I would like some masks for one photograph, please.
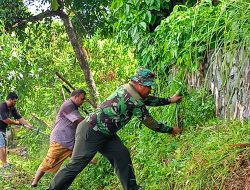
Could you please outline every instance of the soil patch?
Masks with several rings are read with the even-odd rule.
[[[224,190],[250,190],[250,151],[247,151],[242,154],[237,158],[235,166],[232,168],[231,172],[231,176],[227,179],[225,181],[223,187]]]

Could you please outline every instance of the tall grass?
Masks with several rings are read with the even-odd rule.
[[[119,133],[124,143],[130,150],[138,183],[146,190],[205,190],[223,189],[225,180],[231,176],[233,170],[240,167],[240,163],[238,163],[238,158],[247,159],[250,151],[249,147],[247,148],[239,148],[232,146],[239,143],[246,143],[250,141],[249,135],[250,127],[249,123],[242,123],[235,121],[227,122],[220,120],[210,120],[202,126],[190,127],[185,128],[183,134],[177,137],[172,137],[166,134],[162,134],[156,133],[144,127],[138,126],[138,121],[134,118],[127,127],[123,129]],[[98,162],[96,166],[89,165],[76,179],[70,189],[95,190],[99,189],[106,190],[122,190],[121,186],[109,163],[101,155],[97,156]],[[0,188],[5,189],[16,187],[18,189],[30,189],[29,185],[35,170],[39,165],[47,146],[37,149],[36,154],[30,155],[29,159],[21,159],[20,157],[10,156],[11,160],[18,165],[15,177],[1,183]],[[41,181],[41,183],[37,189],[41,190],[47,188],[52,175],[46,175]]]

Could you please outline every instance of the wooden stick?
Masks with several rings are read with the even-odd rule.
[[[46,122],[37,116],[33,113],[31,113],[32,118],[33,117],[37,120],[43,124],[47,127],[49,126]]]
[[[63,76],[57,72],[55,73],[58,78],[62,80],[61,81],[65,82],[72,90],[76,90],[75,89]]]
[[[61,78],[61,81],[66,83],[72,90],[75,90],[75,88],[61,75],[57,72],[55,74],[57,75],[60,80]],[[86,102],[87,102],[94,108],[98,107],[91,101],[92,100],[87,99],[86,98]]]
[[[230,145],[231,148],[237,147],[238,148],[243,148],[250,147],[250,143],[245,143],[243,144],[238,144]]]
[[[64,88],[62,86],[61,91],[62,97],[65,102],[66,99],[64,91]]]

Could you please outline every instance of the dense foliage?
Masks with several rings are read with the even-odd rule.
[[[118,86],[127,82],[138,66],[145,66],[153,70],[157,76],[157,86],[153,88],[152,94],[167,98],[179,91],[185,96],[180,104],[162,107],[150,108],[150,112],[157,120],[174,126],[181,122],[184,132],[176,138],[153,132],[143,127],[135,117],[119,134],[131,153],[138,182],[147,190],[175,189],[186,190],[211,189],[225,189],[225,180],[229,177],[236,162],[236,168],[241,163],[235,161],[240,158],[249,159],[249,148],[238,149],[230,145],[249,142],[249,123],[234,121],[228,122],[215,119],[214,106],[214,100],[209,90],[205,88],[196,89],[188,86],[186,79],[188,74],[198,72],[201,66],[207,62],[208,56],[215,55],[219,52],[236,52],[240,49],[245,49],[249,48],[250,33],[249,4],[247,0],[223,0],[216,5],[208,0],[197,1],[184,1],[138,0],[90,1],[70,0],[65,2],[65,6],[81,41],[88,52],[88,59],[97,87],[99,102],[103,101]],[[2,102],[9,91],[16,91],[20,97],[17,107],[24,116],[36,127],[49,134],[54,121],[56,113],[64,98],[70,96],[62,87],[62,82],[56,75],[57,71],[76,88],[83,88],[88,91],[86,83],[63,25],[58,19],[50,20],[46,19],[39,22],[26,24],[11,31],[6,30],[13,24],[17,14],[21,17],[26,17],[31,14],[24,5],[22,1],[4,1],[0,5],[0,98]],[[25,129],[21,129],[17,134],[18,146],[27,147],[28,151],[28,158],[21,158],[12,154],[9,159],[17,165],[16,173],[10,180],[0,176],[0,189],[28,189],[33,176],[47,150],[48,139],[45,135],[32,132],[28,133]],[[109,164],[102,156],[97,155],[98,164],[88,166],[73,183],[72,189],[83,189],[90,190],[103,189],[108,190],[121,189],[120,183]],[[42,179],[40,189],[45,189],[53,175],[48,175]],[[225,85],[228,77],[227,69],[230,65],[221,62]],[[42,5],[50,1],[52,6],[57,6],[56,1],[40,0]],[[86,103],[83,108],[92,112],[93,108]],[[249,57],[249,51],[245,52]]]
[[[162,19],[153,32],[150,29],[151,24],[160,19],[156,19],[157,14],[153,14],[151,10],[160,10],[164,4],[162,1],[154,0],[156,1],[127,1],[114,1],[112,6],[113,14],[117,19],[114,28],[116,34],[119,40],[135,47],[136,52],[136,56],[140,64],[148,66],[156,70],[161,77],[160,81],[165,81],[172,64],[180,68],[181,75],[185,76],[185,71],[194,72],[205,62],[208,57],[207,55],[212,53],[217,54],[221,49],[225,52],[237,52],[238,49],[248,47],[250,39],[249,7],[249,3],[245,0],[227,1],[222,1],[216,6],[212,5],[212,2],[204,0],[192,7],[185,5],[177,5],[173,8],[173,12],[166,18]],[[230,65],[224,65],[225,72]]]
[[[20,102],[19,107],[28,114],[35,113],[46,120],[46,116],[55,116],[51,115],[61,104],[63,100],[61,93],[62,83],[54,73],[59,72],[76,88],[83,88],[87,90],[84,80],[83,74],[76,63],[75,57],[62,26],[60,23],[54,23],[50,28],[50,33],[47,32],[47,26],[40,24],[32,26],[25,31],[30,38],[21,43],[14,33],[10,34],[3,34],[0,38],[3,45],[1,47],[1,65],[5,66],[1,70],[1,99],[4,99],[8,91],[15,90],[20,96]],[[86,42],[86,46],[89,51],[89,60],[90,64],[93,69],[94,78],[98,86],[98,92],[103,95],[99,98],[102,99],[106,96],[119,85],[127,81],[129,76],[132,75],[136,67],[136,63],[131,52],[126,50],[120,45],[111,40],[100,40],[94,38]],[[119,65],[124,65],[124,70],[119,70]],[[66,97],[69,97],[66,91]]]

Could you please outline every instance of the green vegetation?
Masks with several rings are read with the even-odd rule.
[[[120,41],[135,47],[135,55],[141,65],[147,66],[156,71],[159,77],[159,84],[163,86],[159,89],[160,93],[168,80],[169,89],[171,85],[176,91],[176,85],[173,81],[183,82],[189,73],[196,73],[207,65],[208,60],[217,56],[221,56],[224,61],[221,63],[220,70],[223,86],[226,86],[228,79],[229,72],[234,63],[234,57],[241,49],[245,49],[243,57],[249,57],[249,51],[248,51],[250,39],[249,4],[246,0],[238,0],[234,1],[228,0],[219,2],[218,6],[213,6],[211,1],[202,1],[194,6],[189,8],[190,4],[175,6],[172,13],[167,17],[161,20],[152,32],[151,28],[152,24],[155,25],[156,19],[153,11],[164,9],[165,3],[156,3],[162,1],[154,1],[129,1],[129,3],[118,1],[114,1],[113,6],[115,18],[118,18],[114,24],[114,28],[117,33],[117,37]],[[245,59],[241,59],[239,64],[241,69],[247,63]],[[212,65],[217,64],[216,59],[210,63],[208,70],[211,70]],[[178,68],[177,73],[172,73],[171,67]],[[228,92],[230,97],[234,92]],[[155,3],[160,7],[154,7]]]
[[[153,95],[167,97],[179,91],[184,95],[184,99],[178,106],[174,105],[149,109],[152,115],[159,121],[175,126],[180,122],[184,128],[181,135],[175,138],[164,134],[158,134],[146,128],[135,118],[123,129],[119,132],[119,136],[130,150],[138,183],[146,190],[202,190],[225,189],[236,170],[240,170],[242,160],[250,160],[250,147],[238,147],[234,145],[250,142],[250,126],[249,121],[227,120],[216,118],[214,97],[211,93],[208,84],[211,79],[207,76],[210,69],[217,61],[211,61],[202,79],[201,85],[197,88],[189,85],[187,81],[188,75],[198,73],[213,57],[220,56],[228,60],[220,63],[220,68],[223,89],[228,85],[229,73],[234,63],[233,56],[243,49],[244,58],[238,63],[240,70],[249,62],[250,28],[250,3],[246,0],[226,0],[218,1],[215,6],[210,0],[203,0],[198,3],[191,1],[130,0],[98,1],[68,1],[65,5],[76,31],[79,40],[88,53],[88,61],[97,89],[99,102],[103,101],[106,97],[120,85],[126,83],[138,66],[144,66],[153,70],[157,75],[157,85],[153,90]],[[42,21],[31,23],[9,30],[14,23],[16,12],[23,16],[30,15],[29,11],[24,7],[20,1],[14,1],[17,8],[13,9],[7,6],[11,1],[5,0],[0,6],[0,98],[2,102],[9,91],[15,90],[20,98],[17,106],[22,114],[37,128],[44,132],[49,134],[55,118],[56,112],[63,101],[62,90],[62,83],[54,73],[58,72],[75,87],[89,90],[83,74],[62,22],[57,20],[46,19]],[[18,147],[27,147],[28,156],[24,157],[10,154],[9,159],[17,167],[12,170],[0,171],[0,189],[16,189],[25,190],[30,188],[31,181],[48,148],[48,138],[44,135],[22,129],[17,134]],[[97,155],[98,165],[89,165],[78,177],[74,182],[71,189],[95,190],[121,190],[120,182],[107,161],[101,155]],[[53,175],[47,174],[36,189],[46,189]],[[83,107],[90,112],[94,109],[87,104]],[[54,9],[58,9],[57,1],[52,1]],[[226,96],[233,96],[233,92],[228,91]],[[65,91],[66,99],[70,95]],[[241,82],[237,81],[238,87]]]
[[[243,155],[245,159],[249,159],[249,148],[237,148],[232,146],[235,144],[249,142],[249,123],[242,124],[238,122],[210,121],[202,126],[190,127],[185,129],[182,135],[176,138],[171,137],[164,134],[157,134],[145,128],[138,129],[138,123],[135,119],[126,127],[119,134],[130,150],[135,168],[136,175],[139,182],[144,188],[149,190],[154,189],[158,190],[163,189],[185,189],[189,190],[202,189],[223,189],[225,180],[230,176],[234,168],[240,167],[240,155]],[[47,145],[42,135],[35,136],[35,134],[28,135],[28,137],[26,132],[26,137],[21,137],[22,146],[28,147],[29,158],[22,158],[11,155],[11,161],[16,164],[17,170],[14,178],[10,178],[1,183],[1,188],[8,189],[8,187],[20,189],[29,189],[29,182],[33,176],[36,169],[39,165],[46,151]],[[72,189],[103,189],[108,190],[117,189],[121,189],[119,182],[116,176],[113,172],[108,162],[98,154],[98,161],[97,165],[89,165],[78,177],[72,185]],[[41,185],[38,189],[45,189],[53,175],[48,175],[41,180]],[[26,144],[36,144],[36,146],[28,146]]]

